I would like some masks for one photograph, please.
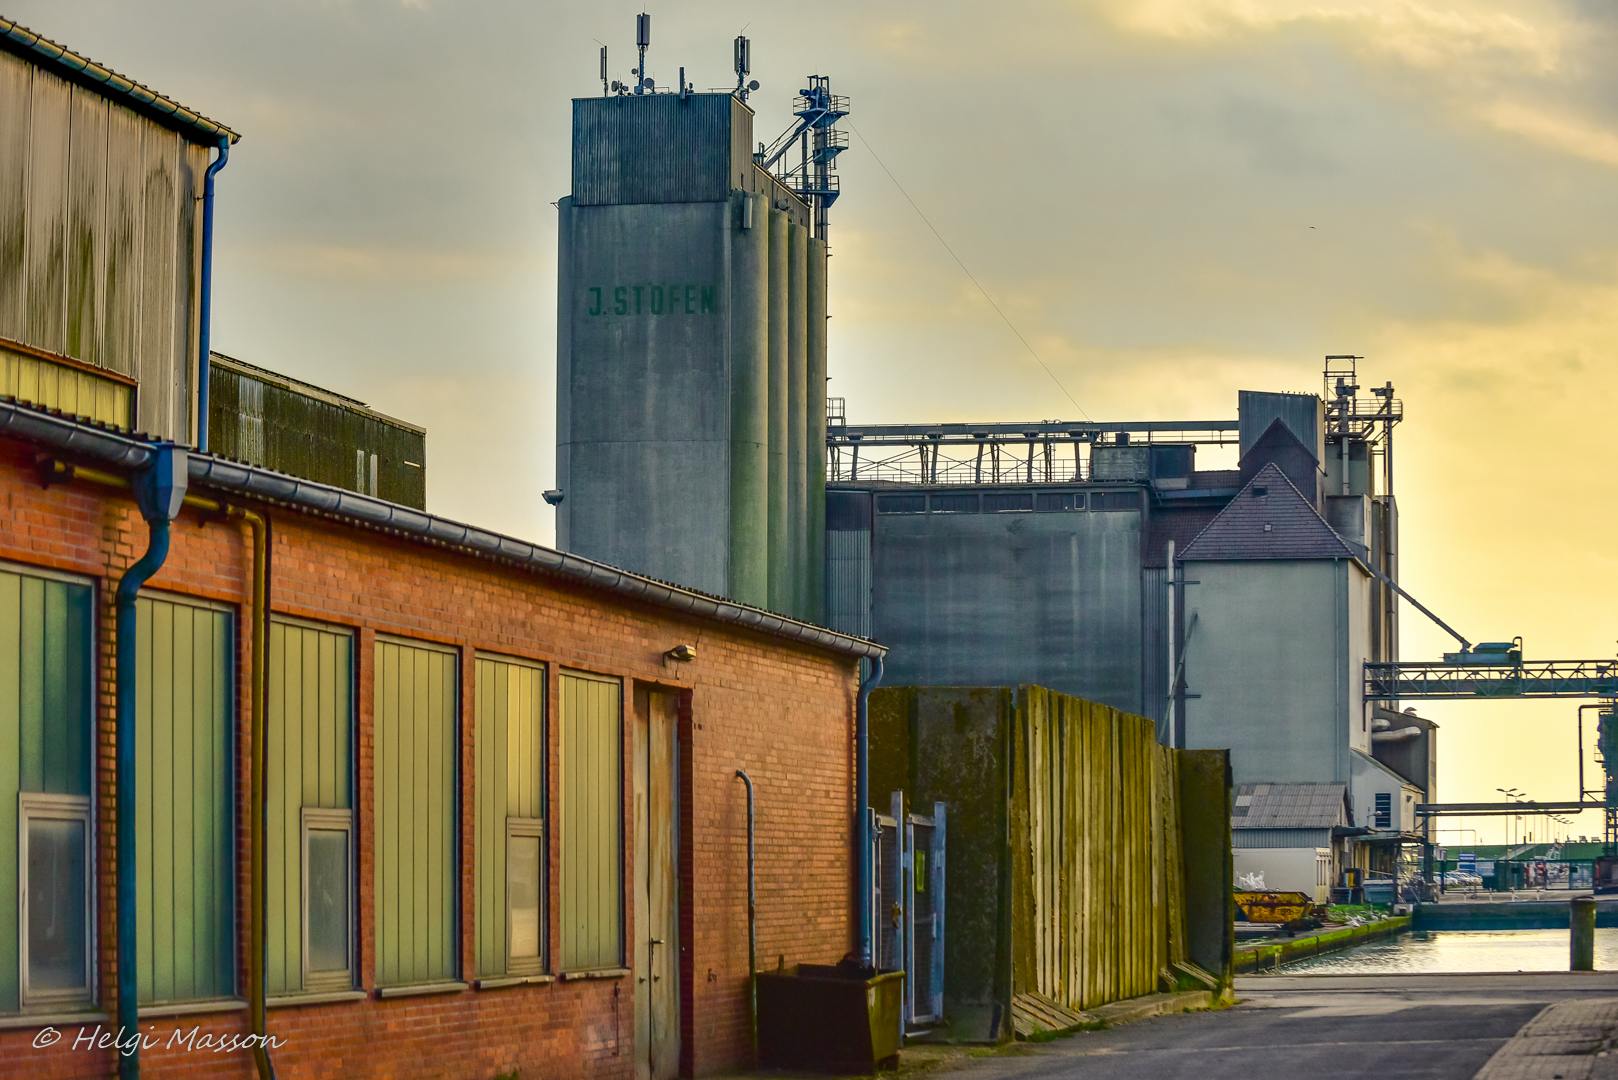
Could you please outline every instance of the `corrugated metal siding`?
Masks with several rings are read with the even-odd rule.
[[[1331,847],[1331,833],[1329,829],[1252,829],[1239,827],[1232,830],[1233,848],[1240,849],[1311,847],[1326,848]]]
[[[724,201],[751,159],[748,153],[738,162],[732,139],[734,97],[728,94],[697,94],[683,100],[678,94],[574,99],[572,194],[576,206]]]
[[[222,456],[425,510],[425,434],[371,413],[365,413],[259,380],[216,359],[210,370],[210,450]],[[369,490],[369,456],[377,458],[377,491]],[[356,451],[367,454],[366,469],[356,470]]]
[[[826,532],[826,610],[827,626],[840,632],[867,638],[872,637],[871,574],[871,532],[867,529],[860,531],[835,530]]]
[[[478,972],[485,975],[504,974],[507,965],[506,874],[507,817],[537,819],[545,817],[544,782],[545,754],[545,669],[540,665],[480,655],[475,663],[475,803],[476,925]],[[542,845],[540,866],[546,864]]]
[[[222,997],[234,993],[232,778],[232,618],[225,611],[143,596],[137,604],[136,818],[137,922],[140,939],[138,986],[141,1004]]]
[[[562,917],[561,966],[564,971],[616,968],[623,964],[622,846],[622,690],[620,680],[567,671],[561,675],[561,880]]]
[[[458,699],[458,669],[454,652],[378,639],[375,660],[375,818],[376,974],[378,986],[424,983],[456,978],[454,882],[456,703]]]
[[[209,151],[91,91],[76,87],[12,54],[0,52],[0,337],[140,379],[138,427],[153,434],[184,441],[190,438],[200,259],[197,190]]]
[[[16,1011],[19,1007],[19,879],[18,825],[19,791],[90,795],[90,757],[93,704],[93,590],[85,585],[0,571],[0,1012]]]
[[[350,809],[353,635],[347,631],[276,621],[270,627],[266,841],[267,905],[267,973],[270,993],[290,993],[302,989],[302,862],[301,813],[302,808]]]
[[[133,419],[134,388],[92,372],[37,357],[0,345],[0,394],[129,430]]]

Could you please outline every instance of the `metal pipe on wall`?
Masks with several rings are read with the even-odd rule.
[[[808,229],[792,223],[788,226],[787,421],[787,514],[790,606],[786,611],[797,619],[806,617],[808,610],[808,448],[807,323]]]
[[[119,1053],[119,1074],[122,1080],[138,1080],[140,1073],[140,1042],[138,1020],[138,970],[136,824],[135,820],[137,675],[137,599],[140,588],[164,566],[169,550],[171,524],[183,505],[189,474],[186,451],[167,443],[157,448],[152,462],[129,480],[139,509],[149,528],[148,550],[120,577],[115,600],[115,872],[118,1040],[133,1040],[129,1051]]]
[[[871,675],[860,685],[856,701],[856,841],[858,848],[856,863],[856,898],[859,914],[861,964],[864,968],[873,966],[872,936],[873,930],[870,897],[873,875],[870,828],[868,751],[869,745],[868,701],[871,692],[880,684],[884,665],[882,656],[870,657]]]
[[[274,1080],[275,1072],[267,1049],[266,987],[267,965],[265,844],[267,785],[268,648],[270,617],[269,520],[259,513],[187,493],[189,462],[165,466],[160,455],[152,467],[177,469],[181,480],[177,489],[171,479],[168,490],[180,493],[173,505],[173,517],[182,505],[249,524],[253,538],[253,589],[250,800],[249,949],[248,990],[251,1034],[259,1037],[253,1051],[260,1080]],[[155,521],[149,517],[153,531],[149,552],[120,581],[117,597],[117,671],[133,672],[135,600],[141,587],[160,569],[167,555],[170,520]],[[125,934],[125,912],[134,917],[133,878],[129,884],[130,900],[125,904],[125,861],[119,858],[115,869],[118,901],[119,1023],[133,1031],[138,1020],[138,987],[124,988],[124,972],[136,972],[136,957],[125,960],[124,947],[135,948],[135,933]],[[133,813],[124,813],[124,797],[133,798],[135,776],[125,774],[126,760],[121,747],[133,745],[133,735],[125,742],[125,678],[117,676],[117,721],[118,748],[115,797],[118,807],[118,851],[134,850],[132,830],[126,846],[124,822],[133,830]],[[53,477],[133,490],[144,516],[148,511],[143,482],[57,462],[50,471]],[[125,1018],[124,1000],[134,1003],[133,1017]],[[138,1058],[133,1073],[120,1072],[123,1077],[138,1076]],[[128,769],[134,769],[132,750],[128,757]],[[142,567],[158,551],[153,565]],[[131,651],[126,663],[125,641]]]
[[[734,775],[746,784],[747,801],[748,881],[749,974],[750,1029],[753,1048],[756,1054],[758,1047],[757,1012],[757,967],[755,847],[755,811],[754,788],[750,776],[739,767]]]
[[[789,269],[788,218],[785,212],[773,208],[769,211],[768,264],[768,423],[768,559],[769,563],[768,610],[783,614],[791,614],[791,566],[788,515],[787,461],[789,440],[788,367]]]
[[[755,224],[768,222],[768,201],[763,195],[737,192],[737,227],[731,234],[732,298],[730,329],[730,477],[729,596],[743,603],[765,608],[769,601],[769,283],[768,228]]]
[[[218,143],[219,155],[205,173],[203,213],[202,258],[199,313],[197,414],[196,445],[200,452],[209,452],[209,413],[211,365],[211,321],[214,200],[215,178],[228,162],[230,136],[222,135]]]
[[[827,381],[827,260],[825,243],[813,238],[808,244],[807,277],[807,366],[806,370],[808,426],[806,441],[807,453],[807,536],[808,602],[800,617],[818,625],[826,623],[825,534],[825,511],[827,423],[826,395]]]

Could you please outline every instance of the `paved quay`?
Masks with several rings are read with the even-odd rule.
[[[929,1058],[920,1048],[906,1054],[906,1071],[924,1070],[927,1076],[1106,1080],[1143,1077],[1200,1080],[1293,1080],[1311,1075],[1386,1080],[1618,1080],[1618,1057],[1599,1058],[1610,1029],[1618,996],[1618,972],[1477,975],[1351,976],[1257,976],[1237,979],[1238,1005],[1225,1010],[1164,1016],[1038,1044],[1022,1044],[990,1056]],[[1559,1036],[1528,1047],[1535,1031],[1524,1027],[1561,1002],[1568,1015],[1551,1014],[1543,1024]],[[1578,1069],[1544,1050],[1567,1049],[1591,1068]],[[1491,1061],[1507,1047],[1513,1048],[1492,1066]]]

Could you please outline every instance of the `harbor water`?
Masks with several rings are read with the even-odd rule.
[[[1282,966],[1279,973],[1329,975],[1530,972],[1568,971],[1569,967],[1569,931],[1565,929],[1534,929],[1530,930],[1450,930],[1412,931],[1338,952],[1308,958]],[[1595,969],[1609,971],[1618,970],[1618,928],[1598,928],[1595,933]]]

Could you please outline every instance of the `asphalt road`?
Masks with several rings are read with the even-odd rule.
[[[976,1078],[1080,1078],[1098,1080],[1151,1077],[1198,1080],[1317,1080],[1364,1077],[1380,1080],[1470,1080],[1491,1056],[1549,1003],[1571,997],[1618,997],[1618,972],[1572,975],[1568,973],[1452,976],[1252,977],[1237,980],[1238,1005],[1227,1010],[1162,1017],[1021,1048],[1018,1056],[978,1059],[941,1073]]]

